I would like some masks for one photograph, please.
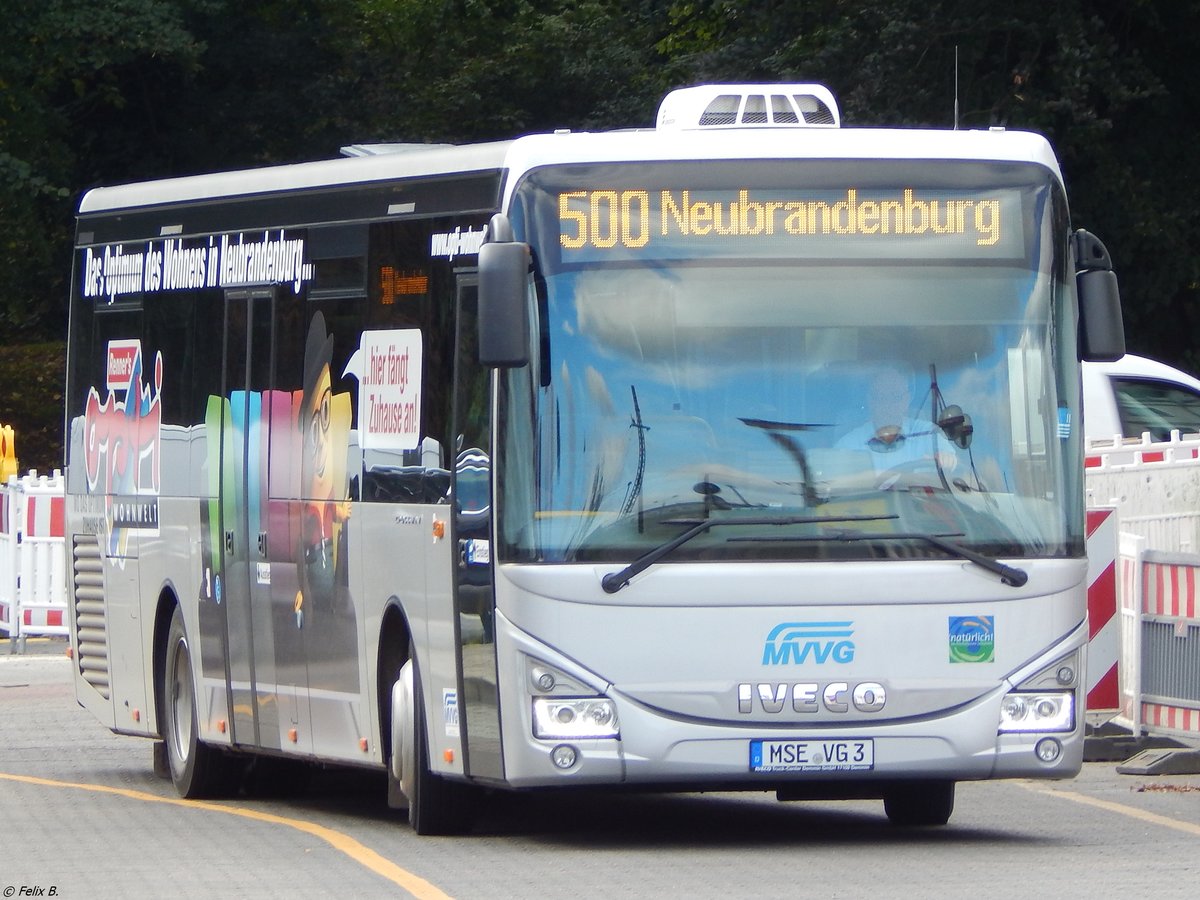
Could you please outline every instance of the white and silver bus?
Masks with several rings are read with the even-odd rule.
[[[356,145],[335,160],[94,189],[78,209],[67,375],[68,520],[76,694],[113,731],[157,739],[155,759],[185,798],[226,791],[248,760],[292,759],[386,770],[389,798],[422,834],[465,830],[481,791],[589,787],[775,791],[780,799],[880,798],[894,823],[945,824],[958,780],[1071,777],[1081,768],[1087,620],[1079,360],[1119,358],[1124,348],[1115,278],[1100,241],[1070,227],[1060,170],[1048,142],[1028,132],[843,129],[833,95],[818,85],[719,85],[669,94],[652,129],[539,135],[475,146]]]

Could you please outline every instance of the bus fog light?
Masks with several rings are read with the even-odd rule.
[[[1001,703],[999,732],[1068,732],[1074,729],[1074,692],[1040,692],[1036,693],[1010,693]]]
[[[614,703],[606,698],[575,698],[535,697],[533,701],[533,735],[540,739],[580,739],[615,738],[620,735]]]
[[[565,770],[573,767],[577,760],[577,752],[575,748],[565,744],[561,744],[554,748],[551,753],[551,758],[554,764],[557,768]]]
[[[1058,683],[1065,686],[1070,685],[1074,682],[1075,676],[1075,671],[1070,665],[1064,665],[1059,667],[1056,673],[1056,679]]]
[[[1053,738],[1044,738],[1038,742],[1035,748],[1035,753],[1042,762],[1047,763],[1055,762],[1060,756],[1062,751],[1062,747],[1059,741]]]

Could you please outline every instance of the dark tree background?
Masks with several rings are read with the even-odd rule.
[[[0,401],[0,421],[17,423],[21,464],[56,465],[56,431],[61,433],[61,363],[75,205],[83,191],[96,185],[335,156],[342,145],[370,141],[474,141],[554,128],[593,129],[651,124],[662,93],[675,86],[706,81],[812,80],[826,83],[840,100],[846,125],[954,126],[956,91],[959,127],[1001,126],[1044,132],[1060,154],[1076,225],[1103,236],[1119,269],[1130,349],[1200,371],[1200,187],[1191,166],[1194,129],[1200,111],[1199,0],[1011,0],[999,5],[971,0],[678,0],[105,0],[0,0],[0,373],[7,394],[44,411],[45,422],[25,422],[16,401]],[[21,352],[19,365],[7,365],[18,344],[45,348]]]

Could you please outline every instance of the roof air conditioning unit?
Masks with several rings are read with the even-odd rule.
[[[714,128],[757,128],[840,127],[840,116],[836,101],[830,89],[818,84],[783,84],[704,85],[678,89],[668,94],[660,105],[657,118],[657,128],[661,130],[702,130]]]

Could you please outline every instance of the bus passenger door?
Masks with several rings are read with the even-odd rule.
[[[256,642],[270,642],[270,575],[261,538],[264,528],[261,511],[266,482],[265,461],[267,431],[264,425],[263,395],[270,381],[272,292],[260,290],[228,292],[225,305],[224,396],[227,400],[221,423],[219,502],[219,527],[223,580],[220,596],[225,608],[225,661],[229,692],[231,739],[236,744],[260,746],[263,736],[278,735],[278,724],[263,723],[262,718],[278,719],[272,697],[265,702],[257,690],[256,664],[265,648],[256,646]],[[267,743],[279,746],[277,737]]]
[[[452,434],[456,439],[453,474],[453,522],[456,553],[455,604],[460,676],[458,705],[467,774],[475,778],[503,779],[501,748],[494,615],[493,570],[491,560],[491,408],[490,371],[479,364],[477,346],[478,292],[474,276],[461,276],[458,285]]]

